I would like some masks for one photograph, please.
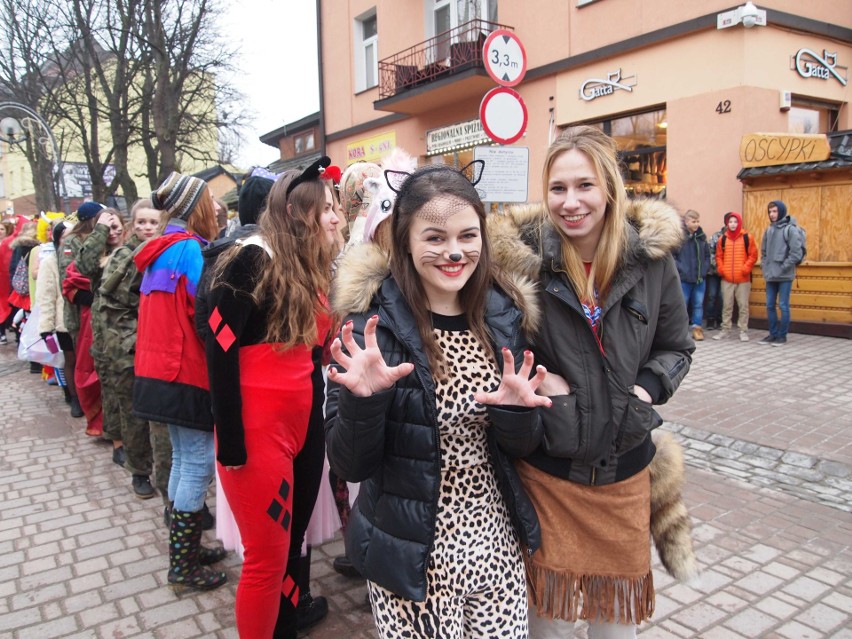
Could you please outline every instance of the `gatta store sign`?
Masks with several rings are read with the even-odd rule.
[[[757,133],[743,136],[740,147],[740,155],[742,166],[746,168],[821,161],[830,158],[830,146],[825,135],[819,134],[769,134]]]
[[[808,48],[801,48],[792,59],[792,66],[802,78],[817,78],[825,80],[835,79],[843,86],[847,86],[846,67],[837,65],[837,53],[830,53],[824,49],[822,57]]]

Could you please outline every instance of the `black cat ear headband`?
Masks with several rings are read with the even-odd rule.
[[[341,171],[339,167],[331,165],[330,157],[323,156],[310,165],[299,175],[293,179],[287,187],[286,192],[287,198],[295,187],[303,183],[319,179],[324,179],[339,182],[341,175]]]
[[[485,164],[484,160],[475,160],[458,170],[444,165],[437,165],[416,171],[418,175],[428,172],[443,171],[453,171],[461,174],[475,187],[480,181],[484,172]],[[404,184],[413,173],[391,170],[385,170],[384,173],[387,184],[395,193],[399,194]]]

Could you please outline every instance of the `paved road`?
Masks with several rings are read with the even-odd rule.
[[[776,639],[852,639],[852,444],[852,341],[794,335],[784,348],[757,345],[762,334],[753,330],[751,343],[707,341],[699,344],[692,370],[676,397],[660,411],[684,446],[688,465],[685,497],[693,520],[696,551],[704,572],[699,585],[677,584],[656,565],[657,609],[653,623],[642,625],[640,637],[723,639],[762,637]],[[156,638],[235,637],[233,605],[240,564],[233,556],[225,562],[231,583],[215,592],[177,596],[164,585],[167,566],[166,541],[159,500],[139,501],[130,494],[128,476],[110,461],[110,447],[85,437],[81,421],[71,419],[58,391],[45,385],[13,356],[13,346],[0,347],[0,637],[18,639],[152,637]],[[314,550],[313,593],[330,597],[330,617],[305,635],[311,639],[375,638],[363,583],[334,574],[330,560],[343,550],[339,539]],[[577,637],[586,637],[582,623]]]

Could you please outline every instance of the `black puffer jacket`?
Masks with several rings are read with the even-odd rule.
[[[688,333],[688,319],[677,270],[670,252],[682,238],[681,224],[676,212],[662,201],[632,201],[629,211],[628,245],[602,310],[601,341],[606,356],[602,352],[572,286],[561,270],[561,240],[542,207],[519,207],[507,214],[488,219],[495,259],[507,270],[538,278],[544,320],[532,346],[538,361],[567,380],[571,391],[569,395],[553,397],[553,408],[542,413],[545,431],[540,448],[525,460],[547,473],[582,484],[599,485],[624,480],[648,466],[656,452],[649,433],[663,422],[651,405],[635,396],[632,386],[639,385],[649,392],[654,404],[663,404],[671,397],[689,370],[694,344]]]
[[[440,482],[440,459],[435,387],[416,324],[394,280],[386,276],[388,271],[386,258],[373,244],[351,248],[342,261],[331,300],[336,311],[354,322],[355,341],[364,346],[363,333],[367,318],[378,314],[377,343],[389,366],[413,361],[415,372],[399,380],[393,388],[366,398],[355,397],[345,388],[331,382],[328,388],[326,434],[328,457],[334,472],[348,481],[361,482],[359,497],[351,513],[346,536],[347,555],[363,576],[404,598],[422,602],[426,596],[426,572],[433,543]],[[509,457],[525,456],[537,447],[541,434],[539,410],[489,407],[489,448],[501,490],[521,543],[530,554],[540,546],[540,531],[534,508],[524,492]],[[485,317],[496,346],[509,346],[520,364],[525,345],[521,322],[533,322],[538,315],[530,282],[518,281],[530,304],[523,313],[512,299],[496,289],[490,293]]]

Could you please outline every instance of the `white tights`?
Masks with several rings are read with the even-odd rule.
[[[538,616],[534,607],[529,607],[529,639],[573,639],[575,622],[569,622],[557,619],[547,619]],[[589,622],[588,639],[636,639],[636,626],[632,624],[621,624],[598,622]]]

